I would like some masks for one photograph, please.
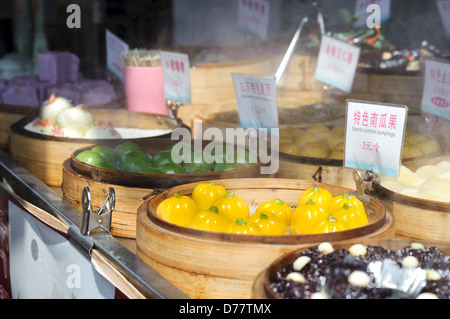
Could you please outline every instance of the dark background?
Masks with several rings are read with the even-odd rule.
[[[58,0],[40,0],[45,6],[45,30],[49,50],[66,50],[77,54],[82,60],[81,71],[91,77],[101,76],[105,61],[105,27],[129,44],[130,48],[144,47],[156,49],[175,45],[174,40],[185,39],[193,45],[200,45],[196,41],[210,41],[212,45],[221,45],[221,39],[214,36],[215,32],[235,24],[236,0]],[[392,18],[383,24],[383,35],[399,48],[417,48],[424,39],[443,49],[450,49],[449,39],[445,37],[443,26],[434,0],[392,0]],[[279,33],[289,41],[312,0],[267,0],[275,3],[280,7],[277,24]],[[22,0],[0,0],[0,58],[6,54],[17,50],[14,35],[15,27],[14,21]],[[327,22],[333,26],[337,20],[337,11],[342,8],[346,8],[353,12],[355,0],[321,0]],[[82,12],[82,27],[78,29],[68,29],[65,21],[69,15],[66,11],[67,6],[73,3],[80,5]],[[32,4],[28,14],[33,32],[33,8],[38,2],[34,0],[26,0]],[[33,55],[31,37],[25,51],[26,55]],[[217,20],[213,15],[218,13],[227,26],[213,23]],[[94,12],[94,2],[101,10]],[[196,26],[199,34],[191,34]],[[190,28],[183,28],[183,23]],[[180,34],[184,30],[186,35]],[[209,37],[202,37],[205,33]],[[243,35],[237,34],[237,38]]]

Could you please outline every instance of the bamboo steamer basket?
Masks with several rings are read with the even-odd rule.
[[[235,97],[235,92],[232,73],[236,73],[266,76],[271,74],[271,63],[269,59],[262,58],[260,59],[250,59],[232,62],[203,63],[199,63],[193,66],[190,71],[191,77],[191,98],[192,104],[199,105],[209,105],[218,101],[230,100]]]
[[[24,117],[31,116],[37,116],[39,113],[39,108],[0,104],[0,118],[2,119],[0,122],[0,149],[7,151],[10,145],[10,127],[15,123]]]
[[[292,178],[304,180],[312,180],[345,187],[355,189],[355,185],[352,177],[351,170],[344,167],[342,159],[320,158],[300,156],[279,152],[279,169],[275,176],[278,178]],[[332,100],[324,104],[324,115],[318,115],[316,119],[311,119],[311,106],[318,105],[322,105],[321,103],[309,104],[302,104],[294,99],[280,99],[279,102],[280,107],[279,112],[280,131],[291,126],[307,129],[313,124],[318,124],[329,128],[344,125],[345,121],[345,111],[344,104]],[[237,107],[235,102],[217,103],[213,110],[195,116],[191,126],[195,136],[202,136],[205,130],[212,127],[221,129],[224,131],[228,128],[236,128],[240,127],[239,118]],[[411,158],[410,156],[407,160],[416,160],[426,158],[433,158],[439,155],[448,148],[448,143],[444,136],[433,136],[433,128],[422,115],[409,115],[407,126],[410,129],[431,139],[436,140],[441,144],[441,150],[424,155]],[[196,125],[196,121],[201,121],[201,126]],[[281,137],[280,143],[284,142]]]
[[[302,99],[292,98],[286,98],[280,97],[277,99],[280,127],[291,124],[306,125],[312,122],[317,123],[338,123],[343,122],[344,111],[343,106],[332,103],[335,101],[330,101],[326,103],[321,103],[322,100],[314,96]],[[205,130],[209,128],[217,128],[225,132],[226,128],[241,128],[237,104],[235,99],[233,100],[221,101],[213,104],[213,106],[207,109],[203,109],[193,115],[190,125],[193,131],[193,136],[203,136]],[[320,113],[315,116],[312,114],[316,105],[323,108]],[[201,123],[201,127],[197,128],[196,122]]]
[[[343,160],[313,158],[297,156],[280,152],[279,168],[275,176],[279,178],[292,178],[304,180],[308,180],[312,179],[317,181],[355,189],[353,180],[351,177],[351,172],[343,167]],[[326,113],[319,115],[313,120],[305,114],[311,114],[314,104],[311,103],[319,104],[316,99],[308,100],[301,102],[295,99],[284,98],[280,98],[279,101],[280,130],[290,125],[295,125],[303,128],[308,127],[308,123],[313,122],[327,126],[339,125],[344,123],[344,118],[345,110],[338,105],[334,106],[329,106],[325,104]],[[236,128],[240,127],[236,103],[234,102],[224,102],[220,103],[216,103],[216,107],[208,112],[203,112],[195,116],[191,124],[195,136],[203,136],[204,132],[209,128],[220,128],[224,133],[227,128]],[[195,121],[201,121],[201,128]]]
[[[31,107],[16,105],[0,104],[0,117],[3,121],[0,121],[0,149],[5,150],[9,150],[10,138],[10,127],[21,119],[25,117],[38,117],[41,108],[35,107]],[[86,106],[86,110],[99,109],[116,109],[121,107],[123,100],[123,94],[117,86],[116,89],[118,96],[115,100],[105,104],[100,105],[96,105]]]
[[[237,73],[263,76],[272,75],[272,62],[270,58],[260,54],[255,58],[254,50],[238,47],[221,47],[199,46],[183,46],[170,48],[169,51],[181,52],[187,54],[190,58],[191,101],[193,105],[208,107],[213,103],[220,101],[234,99],[235,95],[234,85],[232,73]]]
[[[261,163],[256,163],[244,168],[221,172],[209,172],[193,174],[149,174],[115,171],[97,167],[79,161],[76,156],[83,151],[93,147],[89,146],[76,150],[69,158],[64,161],[62,171],[62,183],[61,187],[64,199],[82,213],[82,194],[84,187],[89,187],[91,194],[91,203],[94,209],[101,208],[109,188],[113,188],[116,194],[116,201],[111,223],[111,235],[126,238],[136,238],[136,213],[140,205],[156,194],[178,185],[212,179],[225,179],[260,176]],[[138,143],[145,152],[152,154],[167,150],[177,142],[170,139],[155,139],[139,142]],[[120,143],[117,142],[108,144],[113,147]]]
[[[355,189],[355,185],[350,173],[351,169],[345,168],[343,159],[319,158],[300,156],[280,152],[280,166],[276,177],[283,178],[310,179],[335,185],[339,185],[345,187]],[[445,139],[439,136],[434,136],[423,117],[416,115],[412,115],[408,117],[407,128],[415,133],[423,135],[428,139],[437,141],[442,145],[440,149],[423,155],[411,157],[405,157],[404,161],[409,161],[409,162],[426,159],[433,158],[443,153],[447,148]],[[341,120],[337,120],[333,123],[324,123],[323,125],[330,129],[336,126],[341,126],[345,123]],[[303,126],[299,125],[298,127],[306,130],[309,126]],[[280,129],[284,128],[280,125]],[[282,143],[282,138],[279,142]]]
[[[252,297],[256,299],[282,299],[272,292],[269,286],[273,279],[274,274],[278,269],[282,268],[296,260],[301,253],[308,248],[302,248],[284,255],[276,259],[265,269],[260,273],[258,275],[254,282],[252,289]],[[333,247],[337,249],[349,249],[352,245],[356,244],[380,246],[386,249],[395,250],[399,250],[409,246],[414,243],[420,243],[425,247],[435,247],[441,250],[445,255],[450,256],[450,246],[447,242],[439,241],[427,241],[403,238],[385,238],[383,239],[377,239],[355,240],[338,242],[332,243]]]
[[[375,180],[372,184],[373,192],[373,196],[379,198],[390,211],[394,214],[396,221],[396,231],[398,235],[406,237],[416,238],[424,240],[438,240],[450,242],[450,203],[422,199],[404,195],[393,191],[383,187],[379,181]],[[414,171],[421,166],[438,164],[441,160],[450,160],[450,155],[442,158],[413,160],[404,162],[405,166]]]
[[[176,193],[189,196],[198,182],[175,187],[157,195],[140,206],[137,215],[137,230],[136,239],[137,255],[192,298],[224,298],[231,299],[251,298],[251,286],[257,275],[276,258],[290,251],[324,241],[332,241],[371,238],[390,238],[394,236],[395,228],[393,216],[378,199],[370,198],[370,207],[367,208],[369,220],[369,225],[355,229],[334,233],[307,235],[264,236],[256,235],[244,235],[206,232],[178,226],[159,219],[156,215],[156,209],[159,203]],[[293,206],[297,204],[301,192],[315,185],[326,188],[336,195],[350,190],[344,188],[310,181],[286,179],[250,179],[218,180],[214,181],[245,200],[251,205],[256,205],[265,200],[278,198]]]
[[[49,136],[28,131],[23,128],[35,118],[33,117],[28,117],[22,119],[11,126],[11,157],[16,161],[49,186],[60,187],[62,180],[62,166],[64,161],[76,150],[90,145],[101,144],[106,144],[112,140],[106,139],[81,139],[57,137]],[[168,117],[153,114],[133,112],[123,109],[92,109],[90,112],[95,121],[100,120],[111,121],[115,127],[119,127],[145,129],[164,129],[173,130],[184,125],[178,120]],[[136,142],[154,138],[141,138],[119,139],[123,142],[127,141]],[[170,134],[166,134],[157,137],[170,137]]]
[[[340,186],[355,190],[357,189],[351,173],[352,169],[343,167],[343,160],[334,159],[318,158],[299,156],[284,153],[280,153],[280,163],[278,172],[276,174],[276,178],[292,178],[317,181]]]
[[[278,93],[280,97],[302,98],[307,93],[325,96],[337,99],[344,102],[348,99],[366,100],[380,102],[396,104],[408,105],[410,114],[419,114],[421,106],[423,86],[423,78],[420,72],[412,72],[392,70],[387,71],[377,70],[366,70],[362,68],[358,68],[355,76],[351,93],[335,90],[315,79],[315,73],[317,61],[317,57],[304,54],[295,54],[292,58],[283,78],[280,80],[279,91]],[[275,55],[272,60],[275,70],[281,61],[282,56]]]

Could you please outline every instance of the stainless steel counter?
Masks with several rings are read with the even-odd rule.
[[[31,204],[48,214],[54,220],[61,224],[67,230],[66,237],[88,260],[92,257],[91,253],[94,249],[116,269],[144,298],[161,299],[181,299],[188,298],[184,293],[135,255],[135,244],[133,240],[124,240],[113,237],[104,228],[96,228],[87,235],[82,235],[81,229],[82,223],[82,214],[61,197],[59,193],[46,185],[25,169],[10,158],[8,154],[0,150],[0,175],[2,185],[17,198]]]

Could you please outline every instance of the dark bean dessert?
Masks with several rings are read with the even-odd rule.
[[[323,243],[318,246],[305,250],[297,257],[295,261],[269,275],[269,285],[274,297],[289,299],[315,299],[319,298],[342,299],[450,299],[450,256],[446,256],[436,247],[425,248],[422,244],[415,243],[400,250],[391,250],[378,246],[367,246],[356,244],[348,249],[334,249],[330,243]]]

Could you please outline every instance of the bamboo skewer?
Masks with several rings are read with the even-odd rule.
[[[120,55],[125,66],[140,67],[154,67],[161,66],[161,60],[160,55],[158,50],[136,49],[125,51]]]

